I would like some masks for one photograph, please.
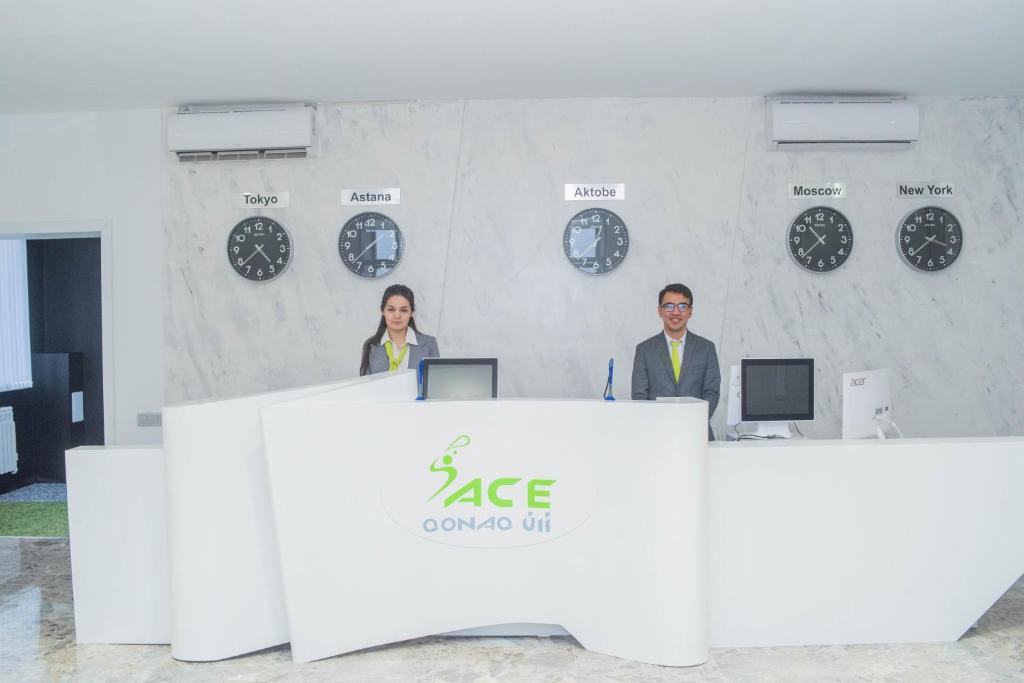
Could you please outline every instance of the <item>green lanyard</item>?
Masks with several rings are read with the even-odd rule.
[[[398,369],[406,355],[409,346],[408,342],[404,345],[397,359],[393,356],[393,348],[391,340],[389,339],[385,341],[385,348],[389,363],[389,370],[394,371]]]

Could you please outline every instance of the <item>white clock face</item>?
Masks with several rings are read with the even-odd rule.
[[[371,278],[383,277],[389,274],[398,266],[404,251],[404,241],[402,233],[393,220],[382,214],[374,212],[360,213],[349,219],[344,225],[339,236],[338,249],[341,260],[350,271],[359,276]]]
[[[897,247],[905,263],[917,270],[928,272],[935,272],[947,268],[958,258],[963,246],[963,236],[961,223],[949,212],[939,207],[925,207],[909,213],[901,222],[897,230]]]
[[[577,213],[569,222],[564,231],[563,238],[563,246],[567,258],[578,270],[590,274],[603,274],[611,271],[620,265],[629,251],[629,233],[623,221],[611,211],[599,208],[591,208]]]
[[[236,273],[251,281],[266,281],[276,278],[287,268],[291,257],[291,245],[290,238],[285,228],[272,219],[262,216],[254,216],[243,220],[233,227],[228,237],[227,252],[229,261]]]

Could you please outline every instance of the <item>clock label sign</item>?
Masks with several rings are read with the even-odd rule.
[[[954,197],[954,187],[952,183],[907,183],[898,185],[898,196],[903,197]]]
[[[624,183],[612,184],[567,184],[564,185],[565,201],[587,201],[596,199],[611,200],[625,200],[626,187]]]
[[[792,199],[818,199],[822,198],[837,199],[842,199],[847,197],[847,187],[846,183],[840,182],[830,182],[828,183],[790,183],[788,186],[788,196]]]
[[[239,194],[234,195],[234,208],[285,208],[289,206],[289,192],[266,193],[244,192]]]
[[[392,205],[400,204],[401,200],[401,190],[397,187],[392,187],[388,188],[366,189],[342,189],[341,203],[343,206],[364,205],[379,205],[383,204]]]

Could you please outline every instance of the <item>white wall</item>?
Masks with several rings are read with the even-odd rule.
[[[0,235],[91,232],[104,236],[105,290],[113,304],[105,308],[108,443],[158,443],[161,430],[136,427],[136,412],[157,410],[166,401],[225,396],[351,376],[356,372],[359,343],[374,329],[380,293],[386,284],[402,281],[417,290],[423,329],[439,333],[444,353],[500,356],[502,393],[507,396],[597,396],[607,356],[617,358],[619,396],[627,395],[633,344],[658,330],[652,302],[660,285],[677,279],[694,287],[697,309],[690,328],[717,343],[724,372],[743,355],[813,355],[818,361],[818,418],[809,430],[815,436],[839,433],[840,371],[885,366],[895,369],[896,419],[909,435],[1024,434],[1024,415],[1019,398],[1024,366],[1024,319],[1018,312],[1024,272],[1017,267],[1024,203],[1024,101],[1017,99],[950,99],[922,98],[922,141],[910,152],[790,153],[767,150],[760,99],[473,101],[320,106],[317,157],[295,161],[181,164],[165,151],[159,110],[0,116]],[[849,183],[852,197],[837,205],[852,221],[858,241],[853,257],[836,273],[820,277],[797,270],[783,250],[785,226],[806,203],[785,199],[786,182],[836,179]],[[335,244],[342,221],[356,212],[339,206],[340,187],[401,185],[404,204],[385,209],[404,229],[409,247],[401,267],[382,283],[355,278],[338,263]],[[621,214],[631,229],[632,247],[624,265],[606,277],[576,274],[562,256],[560,235],[568,218],[586,205],[562,201],[562,182],[626,182],[629,200],[602,204]],[[892,244],[896,221],[917,203],[894,196],[897,181],[953,181],[958,196],[944,203],[964,222],[966,250],[952,269],[937,275],[916,274],[899,262]],[[293,234],[294,264],[279,281],[260,285],[245,282],[229,269],[223,249],[228,231],[246,212],[231,208],[231,193],[245,190],[293,192],[291,209],[273,211]]]
[[[599,397],[608,356],[617,358],[619,396],[627,396],[633,345],[659,330],[655,293],[668,281],[683,281],[696,292],[691,329],[717,343],[724,375],[742,356],[813,356],[817,363],[817,418],[806,431],[817,437],[839,436],[841,409],[840,374],[845,370],[892,367],[897,421],[908,436],[1022,434],[1021,379],[1024,374],[1024,322],[1019,303],[1024,281],[1019,261],[1024,200],[1024,101],[1016,99],[946,99],[922,98],[922,141],[909,151],[778,152],[767,146],[762,99],[658,99],[432,102],[320,106],[318,157],[304,160],[183,164],[164,154],[167,390],[169,401],[233,395],[355,375],[360,343],[375,329],[380,293],[395,281],[415,288],[420,326],[438,335],[445,355],[496,355],[501,361],[500,392],[505,396]],[[342,267],[335,248],[340,227],[357,210],[339,205],[341,187],[402,187],[402,205],[381,209],[398,222],[408,239],[404,261],[383,282],[356,278]],[[631,250],[624,264],[606,277],[576,273],[562,254],[561,235],[568,218],[588,205],[563,201],[563,182],[626,182],[627,201],[599,203],[622,215],[630,230]],[[822,275],[801,271],[785,252],[786,225],[810,203],[786,198],[788,182],[844,181],[851,197],[835,204],[851,220],[857,239],[852,257],[838,272]],[[897,257],[894,234],[902,215],[923,203],[896,196],[898,182],[953,182],[957,196],[943,202],[964,223],[965,251],[947,273],[915,273]],[[293,235],[294,262],[276,282],[246,282],[228,267],[225,248],[229,229],[250,211],[232,208],[232,194],[244,191],[291,191],[291,208],[270,211]],[[726,410],[723,403],[714,422],[719,429]]]
[[[105,437],[108,444],[159,443],[161,429],[136,427],[136,413],[160,410],[163,403],[162,254],[160,206],[161,112],[153,110],[115,112],[0,116],[0,234],[48,235],[94,233],[103,240]]]

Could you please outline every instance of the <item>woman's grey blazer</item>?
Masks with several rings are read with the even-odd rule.
[[[416,369],[421,359],[440,357],[438,346],[436,338],[421,332],[416,332],[417,344],[410,344],[406,359],[403,359],[403,368]],[[373,374],[388,371],[389,364],[385,348],[380,343],[371,345],[369,357],[369,373]]]

